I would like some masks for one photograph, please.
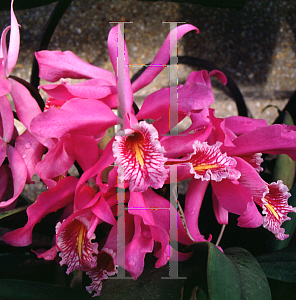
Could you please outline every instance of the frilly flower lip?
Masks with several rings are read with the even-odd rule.
[[[286,239],[289,235],[285,234],[285,229],[281,227],[282,223],[287,220],[292,219],[286,215],[290,212],[296,212],[296,208],[288,205],[288,198],[292,195],[288,191],[288,187],[284,185],[282,181],[280,180],[267,185],[270,192],[264,194],[261,205],[263,210],[262,212],[264,216],[263,227],[274,233],[276,238],[282,240]]]
[[[102,287],[102,281],[108,279],[108,276],[112,276],[118,273],[117,268],[117,267],[114,262],[116,254],[115,253],[112,249],[106,248],[104,248],[96,255],[97,259],[97,266],[94,268],[86,272],[86,273],[92,280],[92,281],[91,285],[86,287],[86,289],[91,295],[92,291],[97,293],[93,295],[93,297],[98,296],[100,295]]]
[[[158,133],[154,126],[143,121],[134,125],[132,129],[127,129],[118,133],[113,144],[113,154],[116,159],[115,163],[118,164],[118,171],[120,180],[129,182],[130,191],[143,192],[150,186],[157,189],[162,187],[167,177],[168,170],[165,169],[164,164],[167,160],[164,156],[164,149],[160,144],[158,137]]]
[[[240,176],[240,172],[235,169],[236,165],[236,161],[232,158],[227,156],[227,154],[221,152],[219,148],[223,144],[217,141],[215,145],[210,145],[206,142],[201,143],[200,141],[196,140],[193,145],[194,152],[190,156],[188,160],[183,162],[190,162],[190,173],[194,174],[194,178],[208,181],[211,180],[216,181],[220,181],[225,178],[233,180],[237,180]]]
[[[89,220],[85,217],[77,217],[69,223],[63,228],[60,228],[62,224],[59,222],[56,227],[57,237],[57,246],[60,253],[61,260],[60,265],[67,265],[68,267],[66,274],[69,274],[73,271],[78,269],[81,270],[87,270],[95,267],[97,258],[97,257],[92,254],[98,254],[98,244],[91,241],[96,238],[94,233],[90,238],[86,237],[89,230]]]

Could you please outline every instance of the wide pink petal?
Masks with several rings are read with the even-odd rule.
[[[112,86],[111,83],[106,80],[102,79],[90,79],[76,84],[62,83],[58,84],[46,85],[40,87],[49,95],[54,98],[62,100],[69,100],[73,98],[96,99],[101,99],[106,97],[111,94],[117,94],[117,90],[116,86]]]
[[[111,225],[115,225],[116,223],[116,221],[109,206],[106,201],[102,196],[99,201],[92,207],[92,212],[99,218],[105,222],[111,224]]]
[[[38,196],[37,200],[27,209],[28,221],[24,227],[15,230],[7,233],[2,237],[5,242],[13,246],[28,246],[32,241],[32,231],[34,226],[41,221],[42,218],[48,214],[57,210],[64,207],[72,202],[73,202],[75,189],[78,179],[74,177],[67,177],[62,180],[58,182],[54,188],[44,192]]]
[[[15,148],[8,144],[7,149],[7,156],[9,161],[9,165],[11,170],[13,181],[13,197],[9,199],[6,201],[2,201],[0,204],[0,208],[6,207],[8,206],[15,201],[22,191],[25,185],[27,177],[27,169],[22,157]]]
[[[98,160],[99,158],[99,150],[95,138],[91,136],[87,136],[79,135],[72,134],[71,137],[73,145],[74,157],[77,162],[83,170],[86,170],[93,166]]]
[[[248,202],[246,210],[243,213],[237,220],[238,220],[238,226],[248,228],[256,228],[262,225],[263,221],[263,217],[258,210],[254,202]]]
[[[9,102],[6,96],[0,96],[0,112],[3,129],[3,140],[8,143],[11,139],[14,131],[14,118],[12,110]]]
[[[34,53],[38,62],[39,68],[39,77],[48,81],[53,82],[57,81],[62,78],[86,79],[89,78],[98,78],[105,79],[115,86],[115,78],[113,73],[109,71],[103,69],[92,65],[84,61],[75,55],[73,52],[69,51],[62,52],[60,51],[49,51],[45,50]]]
[[[231,131],[237,135],[237,136],[247,132],[252,131],[256,129],[261,127],[268,126],[266,120],[262,119],[254,119],[246,117],[240,116],[231,116],[226,118],[225,119],[225,126],[231,130]]]
[[[232,213],[240,215],[243,214],[247,207],[248,202],[253,201],[252,194],[250,190],[241,184],[237,181],[232,181],[228,179],[223,179],[221,182],[211,181],[211,184],[215,194],[221,206],[228,211]]]
[[[45,155],[42,161],[38,162],[36,166],[36,171],[40,178],[45,179],[52,179],[63,174],[69,170],[73,164],[75,160],[72,141],[71,136],[68,134],[63,137],[55,146],[55,147],[49,150]]]
[[[258,128],[252,131],[247,132],[241,135],[232,141],[236,147],[228,150],[227,149],[228,155],[235,156],[245,155],[257,153],[278,154],[286,154],[296,161],[296,126],[289,126],[282,124],[276,124],[274,125],[266,126]]]
[[[42,160],[42,155],[45,153],[46,149],[34,136],[30,134],[30,133],[27,129],[22,135],[18,136],[15,143],[15,147],[17,150],[21,155],[27,167],[28,173],[28,177],[27,181],[30,182],[32,177],[36,172],[35,168],[37,163]]]
[[[8,52],[6,61],[4,61],[4,65],[6,70],[6,74],[8,77],[16,64],[18,56],[20,43],[20,39],[19,26],[13,10],[13,1],[11,1],[11,22],[10,35]]]
[[[36,116],[41,113],[41,110],[36,101],[31,95],[29,91],[20,83],[12,79],[9,79],[10,82],[12,87],[11,95],[13,99],[15,105],[16,111],[20,121],[24,124],[25,127],[29,129],[31,120]]]
[[[71,133],[85,135],[97,135],[103,132],[110,127],[117,124],[117,117],[108,106],[99,101],[93,99],[89,99],[86,101],[82,99],[72,99],[64,104],[61,108],[58,109],[54,107],[39,115],[34,118],[31,123],[31,130],[33,134],[40,136],[49,138],[54,137],[58,138],[67,133]]]
[[[133,82],[132,86],[133,92],[135,92],[148,85],[162,70],[170,59],[170,52],[171,36],[178,36],[174,42],[174,46],[180,38],[189,31],[194,30],[198,33],[199,31],[195,26],[188,24],[183,25],[179,26],[172,30],[167,37],[162,46],[154,58],[151,64],[147,67],[145,71],[138,79]]]

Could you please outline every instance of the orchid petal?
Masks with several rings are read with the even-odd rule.
[[[215,195],[214,191],[212,191],[212,195],[213,207],[216,219],[219,224],[228,224],[228,211],[221,206],[216,196]]]
[[[105,222],[111,224],[111,225],[115,225],[116,223],[116,221],[109,206],[103,197],[101,197],[99,201],[92,207],[92,212],[99,218]]]
[[[6,96],[0,96],[0,113],[2,122],[3,130],[3,140],[8,143],[11,139],[14,131],[14,119],[12,110],[9,102]]]
[[[235,156],[247,155],[256,153],[279,154],[286,154],[296,161],[296,126],[289,126],[282,124],[277,124],[258,128],[252,131],[247,132],[241,135],[232,141],[236,147],[231,149],[227,150],[228,155]]]
[[[54,137],[58,138],[67,133],[71,133],[85,135],[98,135],[113,125],[117,124],[117,117],[108,106],[99,101],[92,99],[88,99],[87,101],[80,99],[72,99],[67,102],[59,109],[53,107],[47,111],[40,114],[33,119],[31,123],[31,130],[33,134],[40,136],[49,138]]]
[[[153,251],[153,247],[154,243],[152,237],[150,233],[149,226],[145,226],[144,224],[140,224],[144,221],[138,216],[134,217],[135,230],[133,238],[131,242],[126,246],[125,251],[125,269],[130,273],[134,280],[136,280],[142,272],[144,267],[144,260],[146,253]],[[144,228],[148,234],[145,235],[145,230],[143,233]]]
[[[3,199],[5,196],[5,192],[7,188],[8,182],[8,175],[6,170],[6,166],[1,165],[0,168],[0,183],[1,181],[0,190],[0,200],[5,200]]]
[[[2,140],[4,139],[0,138],[0,164],[1,166],[6,157],[7,147],[7,145],[5,141]]]
[[[228,211],[232,213],[240,215],[244,213],[247,207],[248,202],[253,202],[252,194],[250,190],[241,184],[237,181],[232,181],[228,179],[223,179],[221,182],[211,181],[211,184],[215,194],[221,206]]]
[[[57,255],[57,248],[58,247],[54,246],[48,250],[40,249],[35,251],[31,250],[37,255],[38,258],[42,258],[46,260],[51,260],[55,259],[55,258]]]
[[[201,130],[193,133],[187,134],[182,134],[174,136],[164,136],[160,141],[165,150],[165,154],[163,154],[167,157],[174,158],[181,157],[188,154],[188,153],[192,152],[193,144],[197,139],[201,142],[202,142],[206,141],[210,134],[212,129],[209,125]]]
[[[43,179],[52,179],[63,174],[69,170],[73,164],[75,160],[72,141],[71,137],[68,133],[57,143],[55,147],[47,152],[44,157],[42,161],[38,162],[36,166],[36,171],[39,176]]]
[[[283,240],[289,237],[289,235],[284,233],[285,229],[280,227],[284,221],[292,219],[286,215],[290,212],[296,213],[296,208],[288,205],[288,199],[291,195],[287,186],[285,186],[281,180],[268,184],[269,193],[267,193],[262,201],[262,206],[263,210],[262,213],[264,216],[263,227],[274,233],[277,239]]]
[[[243,214],[237,219],[238,223],[238,226],[246,228],[256,228],[262,225],[263,221],[263,217],[258,210],[254,202],[248,202],[247,205],[247,207]]]
[[[0,57],[0,96],[3,96],[7,94],[11,91],[11,85],[9,81],[6,77],[5,70],[3,64],[3,58]]]
[[[56,227],[57,239],[57,243],[58,251],[60,251],[59,256],[63,259],[60,261],[60,265],[67,265],[68,267],[66,273],[69,274],[73,271],[78,269],[80,270],[87,271],[87,270],[95,267],[97,259],[93,254],[98,254],[98,244],[90,241],[96,238],[94,233],[89,239],[87,236],[87,232],[89,229],[89,220],[85,217],[78,217],[73,220],[65,227],[59,232],[59,228],[62,224],[59,222]]]
[[[103,69],[92,65],[84,61],[75,55],[73,52],[69,51],[62,52],[60,51],[49,51],[45,50],[34,53],[38,62],[39,68],[39,77],[48,81],[53,82],[57,81],[62,78],[70,78],[79,79],[96,78],[103,79],[109,81],[113,85],[115,85],[115,78],[113,73],[109,71]]]
[[[92,269],[87,271],[86,273],[92,280],[92,281],[91,285],[86,287],[86,290],[90,293],[95,292],[94,296],[92,297],[98,296],[100,295],[102,287],[102,281],[108,278],[108,276],[112,276],[116,274],[117,274],[117,270],[116,266],[114,262],[115,258],[115,252],[112,250],[105,247],[96,255],[97,261],[97,266]]]
[[[174,42],[174,46],[180,38],[189,31],[194,30],[198,33],[199,31],[195,26],[188,24],[183,25],[179,26],[172,30],[168,35],[166,39],[150,65],[146,68],[143,74],[137,79],[133,82],[132,87],[133,93],[148,85],[162,70],[168,62],[170,58],[171,52],[170,54],[171,42],[171,36],[178,36]]]
[[[24,124],[25,127],[29,129],[31,120],[36,116],[41,113],[41,110],[36,101],[31,95],[29,91],[20,83],[12,79],[9,79],[10,82],[12,87],[11,95],[13,99],[15,105],[16,111],[20,121]]]
[[[7,156],[8,158],[11,171],[13,180],[13,197],[9,199],[6,201],[2,201],[0,204],[0,208],[7,207],[12,203],[15,201],[22,191],[25,185],[27,177],[27,169],[25,164],[21,156],[17,150],[10,145],[8,145],[7,148]]]
[[[35,168],[38,162],[42,160],[42,156],[45,152],[46,148],[32,135],[30,133],[27,129],[22,135],[18,136],[15,143],[15,147],[17,151],[21,154],[24,161],[27,167],[28,173],[27,183],[28,182],[30,182],[32,177],[36,172]]]
[[[196,179],[192,179],[189,184],[188,189],[186,194],[185,205],[185,212],[184,210],[186,224],[189,232],[195,241],[205,241],[204,237],[200,233],[198,226],[198,219],[201,206],[208,183],[207,181],[198,180]]]
[[[7,57],[7,61],[5,62],[4,63],[6,71],[6,75],[9,76],[13,69],[16,64],[18,56],[20,43],[20,39],[19,26],[13,10],[13,1],[11,1],[11,21],[10,36],[8,52]]]
[[[124,39],[121,33],[120,26],[122,25],[117,25],[110,30],[108,37],[108,48],[111,62],[113,66],[114,71],[116,75],[117,89],[119,108],[123,116],[127,113],[133,112],[132,104],[133,106],[133,93],[130,80],[129,71],[129,58],[128,53]]]
[[[59,209],[64,207],[73,202],[75,189],[78,179],[74,177],[67,177],[60,181],[59,181],[55,187],[51,189],[40,194],[35,202],[27,209],[28,221],[24,227],[15,230],[7,233],[2,237],[5,242],[13,246],[27,246],[32,243],[32,231],[34,226],[46,215]]]
[[[130,186],[130,190],[138,192],[147,190],[146,189],[150,186],[154,188],[161,188],[167,176],[167,170],[163,167],[166,160],[163,154],[164,150],[161,146],[158,140],[158,134],[153,125],[147,124],[144,120],[138,124],[134,125],[133,129],[128,129],[123,132],[119,132],[112,147],[114,155],[116,158],[116,164],[118,164],[119,176],[121,181],[128,181]]]
[[[236,162],[233,158],[229,157],[224,153],[223,155],[220,150],[221,142],[218,142],[214,145],[209,145],[205,142],[201,143],[200,141],[196,140],[193,146],[194,151],[188,159],[180,160],[181,161],[190,163],[191,166],[190,173],[194,174],[194,178],[199,179],[205,180],[220,181],[225,178],[233,179],[237,179],[240,177],[240,173],[235,168]]]
[[[91,167],[98,161],[99,157],[99,151],[95,138],[91,136],[87,136],[77,135],[72,134],[71,136],[73,144],[73,148],[75,159],[82,169],[85,170],[89,169]]]
[[[261,127],[268,126],[266,120],[262,119],[253,119],[248,117],[238,116],[232,116],[225,118],[225,126],[238,136],[244,133],[255,130],[256,129]]]

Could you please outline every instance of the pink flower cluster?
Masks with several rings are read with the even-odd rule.
[[[288,205],[289,191],[282,181],[267,183],[259,176],[262,153],[273,154],[285,153],[296,161],[296,126],[268,125],[265,121],[234,116],[223,119],[215,117],[214,110],[209,107],[215,101],[209,76],[215,76],[225,85],[226,77],[220,72],[195,71],[190,74],[185,84],[175,88],[163,88],[149,95],[138,112],[133,109],[134,93],[146,86],[159,74],[170,59],[170,36],[177,33],[177,40],[190,31],[199,29],[191,25],[181,25],[169,34],[151,64],[135,82],[130,82],[128,54],[119,24],[111,29],[108,38],[108,47],[114,73],[84,62],[70,51],[41,51],[36,54],[41,78],[53,83],[41,87],[48,95],[45,110],[41,111],[35,100],[24,86],[9,76],[16,63],[19,47],[19,26],[11,8],[11,25],[4,30],[1,39],[0,113],[1,117],[0,153],[1,167],[0,208],[5,209],[13,208],[26,183],[31,183],[32,176],[37,173],[48,189],[39,195],[36,201],[27,210],[28,220],[26,226],[4,234],[3,241],[14,246],[26,246],[31,244],[33,227],[49,213],[64,209],[57,226],[52,249],[35,251],[38,257],[50,260],[59,255],[61,265],[67,265],[67,274],[75,270],[85,271],[93,281],[87,290],[99,296],[102,286],[102,281],[115,274],[117,265],[126,269],[135,279],[143,272],[145,254],[152,251],[157,258],[156,267],[162,267],[171,259],[185,260],[191,255],[178,252],[170,246],[170,213],[175,210],[173,204],[156,191],[171,183],[171,171],[177,169],[177,182],[191,178],[186,196],[184,213],[185,224],[178,215],[178,242],[187,245],[197,241],[206,241],[198,227],[199,212],[207,186],[211,184],[214,211],[219,224],[227,224],[229,212],[238,215],[238,226],[255,228],[262,225],[280,239],[287,237],[280,225],[288,219],[287,212],[296,212],[296,208]],[[178,93],[178,122],[188,116],[192,123],[189,128],[177,135],[169,135],[170,95],[174,92]],[[108,129],[120,124],[123,128],[115,134],[104,149],[99,149],[98,144]],[[14,126],[14,116],[7,97],[8,92],[12,97],[18,118],[27,129],[19,136]],[[125,234],[122,248],[118,249],[117,226],[124,217]],[[118,215],[118,189],[124,189],[125,215]],[[75,161],[84,172],[79,179],[66,174]],[[96,230],[100,224],[105,224],[105,237],[100,240],[96,239]],[[121,42],[123,46],[123,65],[118,59],[118,46]],[[6,34],[10,29],[10,41],[8,52],[6,48]],[[85,80],[73,85],[68,78]],[[121,252],[125,254],[124,265],[118,258]],[[120,117],[113,112],[116,108],[120,113]]]

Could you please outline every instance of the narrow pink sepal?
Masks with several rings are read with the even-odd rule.
[[[27,169],[25,164],[21,156],[15,148],[10,145],[7,145],[7,156],[9,161],[9,165],[11,170],[13,181],[13,197],[9,199],[6,201],[2,201],[0,204],[0,208],[8,207],[11,204],[15,201],[22,191],[25,185],[27,177]]]
[[[13,10],[13,0],[11,2],[11,19],[10,38],[8,50],[7,59],[4,63],[6,71],[6,76],[9,76],[13,69],[16,64],[18,56],[20,43],[20,39],[19,26]]]
[[[43,249],[41,249],[34,251],[32,249],[32,253],[33,251],[37,256],[38,258],[42,258],[46,260],[51,260],[55,259],[55,258],[57,255],[57,249],[56,245],[51,248],[47,250]]]
[[[133,93],[130,80],[129,71],[129,58],[128,53],[125,42],[120,29],[121,24],[112,28],[109,33],[107,42],[110,58],[116,77],[117,87],[117,91],[119,106],[118,108],[121,112],[122,116],[133,111],[132,107],[133,103]]]
[[[0,96],[0,111],[1,119],[3,130],[3,140],[8,143],[11,139],[14,131],[14,118],[12,110],[9,102],[6,96]]]
[[[150,65],[146,69],[144,73],[132,84],[132,88],[133,92],[135,92],[146,86],[159,74],[170,59],[170,46],[171,35],[175,36],[176,34],[177,38],[175,42],[174,40],[175,44],[183,35],[192,30],[195,30],[198,34],[199,30],[194,26],[189,24],[185,24],[177,27],[171,32],[168,35],[166,39]]]
[[[0,57],[0,96],[3,96],[7,94],[11,91],[11,85],[9,81],[6,77],[5,70],[3,64],[4,59]]]
[[[204,237],[200,233],[198,223],[199,214],[201,206],[204,196],[206,190],[209,182],[208,181],[204,181],[197,179],[192,179],[189,184],[185,200],[185,211],[184,209],[185,219],[188,230],[195,241],[205,241]]]
[[[81,99],[72,99],[65,103],[62,107],[58,109],[54,107],[34,118],[31,123],[31,128],[32,133],[42,137],[49,138],[55,137],[58,138],[67,133],[71,133],[85,135],[97,135],[103,132],[110,127],[117,124],[117,117],[108,106],[99,101],[92,99],[85,100]]]
[[[144,267],[144,260],[146,253],[153,251],[154,242],[151,235],[149,231],[149,227],[144,225],[142,220],[139,216],[135,216],[134,218],[135,230],[133,238],[131,242],[126,246],[125,251],[125,269],[130,273],[134,280],[136,280],[142,272]],[[146,233],[142,231],[146,229]]]
[[[32,243],[32,231],[35,224],[39,223],[43,217],[50,213],[58,210],[73,202],[75,189],[78,179],[74,177],[66,177],[57,183],[57,184],[54,188],[44,192],[39,195],[35,203],[34,203],[27,209],[28,221],[24,227],[15,230],[11,232],[6,233],[3,237],[4,242],[13,246],[27,246]]]
[[[48,81],[53,82],[57,81],[62,78],[84,79],[91,78],[96,78],[103,79],[109,81],[113,85],[115,85],[115,77],[113,73],[109,71],[92,65],[84,61],[75,55],[73,52],[69,51],[62,52],[60,51],[49,51],[45,50],[34,53],[38,62],[39,68],[39,77]]]
[[[216,196],[215,195],[214,191],[212,191],[212,197],[213,207],[215,215],[216,218],[218,223],[222,225],[223,224],[228,224],[228,211],[221,206]]]
[[[5,192],[7,188],[8,182],[8,176],[7,172],[6,167],[5,165],[1,165],[0,168],[0,183],[1,181],[0,190],[0,200],[4,200],[5,199],[1,199],[5,197]]]
[[[5,160],[7,149],[7,145],[5,141],[1,138],[0,139],[0,164],[1,166],[4,160]]]

